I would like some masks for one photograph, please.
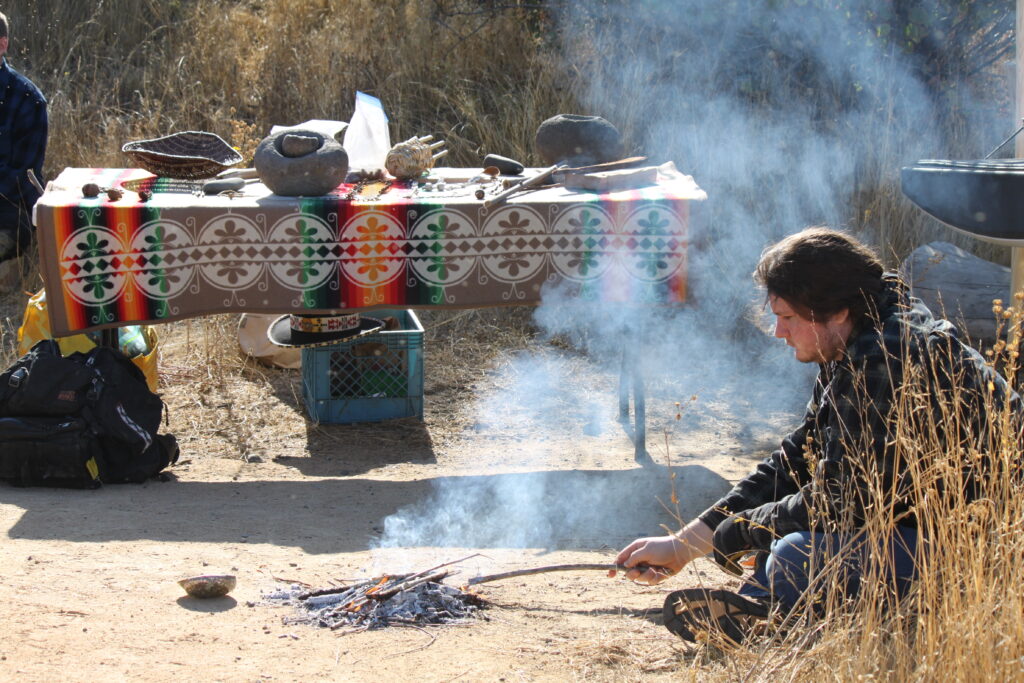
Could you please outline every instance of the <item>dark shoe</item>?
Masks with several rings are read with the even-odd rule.
[[[689,642],[724,640],[736,645],[741,643],[757,623],[769,617],[769,610],[766,605],[749,599],[730,591],[719,589],[692,588],[673,592],[667,596],[663,609],[664,623],[668,630]]]

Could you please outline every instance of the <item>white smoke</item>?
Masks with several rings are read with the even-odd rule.
[[[887,154],[893,159],[891,173],[914,158],[946,155],[945,143],[927,122],[935,120],[934,101],[897,52],[870,38],[870,25],[856,25],[871,3],[850,15],[819,10],[809,16],[799,3],[650,1],[565,3],[559,34],[590,90],[586,111],[564,113],[599,114],[630,132],[638,151],[650,155],[654,164],[671,159],[709,194],[705,206],[696,208],[689,245],[690,300],[685,308],[601,306],[577,300],[555,286],[546,291],[534,319],[547,336],[570,340],[607,379],[601,386],[581,384],[578,355],[529,355],[507,362],[499,379],[505,390],[480,402],[479,421],[485,429],[528,434],[573,430],[582,436],[617,429],[614,381],[624,345],[646,379],[651,405],[701,397],[682,427],[697,427],[713,408],[726,404],[738,429],[763,426],[768,409],[787,409],[796,420],[808,395],[813,367],[795,363],[789,350],[751,323],[763,301],[750,276],[763,248],[781,237],[815,223],[843,227],[857,223],[850,199],[859,189],[865,164]],[[387,518],[381,546],[538,547],[589,547],[638,534],[653,534],[668,517],[655,500],[668,492],[669,478],[664,468],[600,472],[552,470],[559,453],[534,452],[525,473],[502,473],[504,452],[480,453],[477,471],[492,465],[494,474],[439,479],[431,496]],[[698,466],[681,470],[688,493],[682,517],[694,515],[726,488],[724,480]],[[827,111],[822,93],[802,93],[802,78],[808,87],[830,87],[846,104]],[[675,434],[674,448],[685,450],[685,428]]]

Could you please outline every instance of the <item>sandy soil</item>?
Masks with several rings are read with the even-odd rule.
[[[662,504],[676,487],[683,518],[698,512],[753,466],[788,417],[768,416],[739,436],[714,402],[684,407],[689,412],[676,422],[671,397],[650,396],[650,450],[657,464],[643,469],[634,462],[632,445],[614,418],[614,377],[588,366],[586,359],[563,360],[579,391],[540,408],[561,427],[549,430],[522,404],[480,412],[485,398],[500,398],[509,385],[510,359],[500,355],[472,381],[451,382],[429,359],[425,421],[409,419],[371,425],[313,425],[304,417],[298,372],[223,368],[202,359],[224,340],[194,326],[180,325],[163,330],[162,392],[170,407],[170,431],[181,439],[182,458],[161,481],[77,491],[0,486],[0,554],[6,607],[0,644],[0,679],[25,681],[192,680],[200,681],[385,680],[465,681],[675,679],[695,662],[685,646],[661,626],[660,608],[667,591],[696,583],[723,584],[729,579],[706,559],[660,587],[643,587],[596,573],[551,573],[483,585],[479,592],[490,604],[483,619],[456,626],[387,629],[347,635],[282,622],[292,609],[266,603],[264,593],[284,583],[301,582],[314,587],[391,572],[414,571],[479,553],[460,564],[450,584],[478,574],[559,563],[610,562],[622,544],[676,523]],[[232,573],[238,586],[228,597],[203,601],[185,596],[177,580],[203,573]],[[376,547],[390,538],[387,519],[398,512],[425,538],[413,547]],[[432,519],[453,500],[470,501],[452,517]]]

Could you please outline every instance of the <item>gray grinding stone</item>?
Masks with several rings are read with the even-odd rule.
[[[203,186],[204,193],[209,195],[227,191],[239,192],[243,190],[245,185],[245,180],[241,178],[229,178],[225,179],[216,179],[205,182]]]
[[[537,152],[547,165],[565,162],[572,166],[583,166],[614,161],[622,158],[623,148],[619,131],[609,122],[601,117],[569,114],[560,114],[545,120],[537,130],[535,142]]]
[[[284,196],[313,196],[324,195],[337,188],[348,172],[348,156],[343,147],[335,140],[312,130],[288,130],[269,136],[260,142],[254,154],[254,164],[258,177],[273,193]],[[318,147],[307,153],[299,156],[288,156],[283,148],[285,137],[304,138],[315,138]],[[310,143],[297,142],[289,144],[289,150],[294,151],[297,147],[291,146]]]
[[[281,151],[284,156],[293,158],[304,156],[316,151],[321,145],[320,139],[313,136],[301,134],[285,134],[281,140]]]

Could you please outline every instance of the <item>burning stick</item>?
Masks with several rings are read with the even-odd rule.
[[[422,584],[430,582],[438,582],[449,574],[449,570],[441,570],[431,574],[417,578],[407,580],[385,590],[381,590],[376,592],[368,593],[367,597],[377,600],[385,600],[399,593],[416,587]]]
[[[602,564],[582,563],[580,564],[570,564],[546,566],[529,569],[516,570],[502,573],[473,578],[468,581],[466,585],[473,585],[517,577],[557,571],[587,571],[591,570],[600,571],[627,571],[631,569],[619,564]],[[643,570],[648,567],[644,565],[637,565],[635,569]]]
[[[302,600],[306,600],[312,597],[317,597],[344,593],[348,591],[357,589],[377,583],[380,579],[370,579],[343,586],[313,590],[298,594],[295,599]],[[402,575],[394,575],[392,578],[400,580],[406,579],[413,575],[407,574]]]

